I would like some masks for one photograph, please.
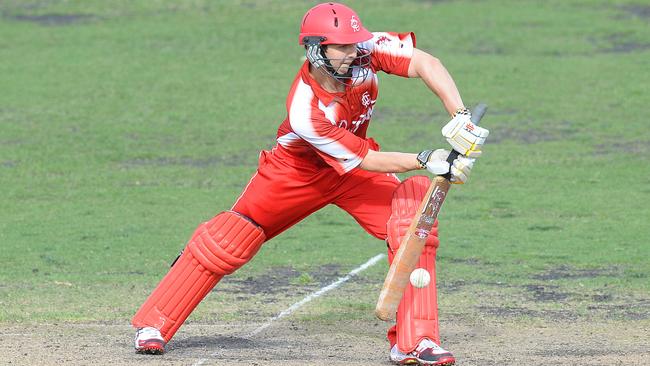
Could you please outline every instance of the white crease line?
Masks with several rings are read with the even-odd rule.
[[[299,308],[303,305],[329,291],[338,287],[345,282],[351,279],[351,277],[361,272],[375,264],[385,256],[384,254],[378,254],[359,267],[351,271],[347,276],[339,278],[338,280],[323,288],[309,295],[300,301],[294,304],[274,317],[270,319],[265,323],[247,335],[246,338],[251,338],[265,329],[270,326],[272,322],[289,315]]]
[[[338,287],[349,280],[354,276],[372,266],[385,257],[385,254],[379,254],[369,259],[366,263],[365,263],[351,271],[348,275],[340,278],[336,281],[312,293],[300,301],[295,303],[288,308],[284,310],[274,317],[270,318],[267,322],[263,324],[244,337],[246,338],[250,338],[261,332],[270,326],[273,322],[291,314],[303,305]],[[208,358],[203,358],[192,365],[194,366],[198,366],[203,364]],[[217,352],[210,354],[210,357],[214,357],[219,354]]]

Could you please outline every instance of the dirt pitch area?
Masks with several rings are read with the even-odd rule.
[[[164,356],[144,356],[134,354],[132,348],[132,329],[126,324],[65,324],[4,326],[0,328],[0,352],[2,364],[21,365],[219,365],[387,365],[387,344],[383,337],[388,325],[378,321],[356,322],[340,322],[326,325],[319,323],[296,322],[289,319],[280,321],[250,339],[244,336],[261,324],[187,324],[175,337]],[[534,324],[494,323],[486,321],[479,324],[469,324],[457,319],[442,322],[443,344],[457,356],[457,365],[650,365],[650,329],[630,323],[574,323]]]

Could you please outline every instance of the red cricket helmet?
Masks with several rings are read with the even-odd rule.
[[[319,43],[323,45],[332,44],[354,44],[366,41],[374,37],[368,30],[364,28],[356,12],[344,5],[337,3],[330,2],[328,3],[322,3],[311,8],[304,16],[301,25],[299,39],[299,44],[303,45],[307,43],[307,39],[319,37]]]

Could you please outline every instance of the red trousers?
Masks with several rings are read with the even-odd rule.
[[[316,167],[312,164],[307,164],[289,154],[286,149],[278,145],[271,151],[263,151],[260,155],[258,170],[231,209],[250,218],[263,228],[268,240],[284,231],[314,212],[329,204],[335,204],[349,214],[370,234],[382,240],[386,240],[387,234],[386,224],[391,214],[391,203],[393,192],[401,181],[393,174],[377,173],[356,169],[342,176],[329,166]]]

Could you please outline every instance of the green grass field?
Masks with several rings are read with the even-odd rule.
[[[232,205],[256,168],[258,151],[273,147],[277,127],[285,117],[285,96],[301,63],[302,49],[297,43],[298,22],[312,1],[32,1],[4,0],[0,8],[0,324],[103,322],[127,322],[157,283],[198,224]],[[650,92],[650,7],[641,1],[367,1],[349,1],[370,30],[415,31],[419,47],[439,57],[451,72],[467,104],[488,103],[490,108],[483,124],[491,130],[489,144],[465,187],[454,187],[440,217],[441,243],[438,264],[441,316],[526,323],[572,319],[585,322],[609,319],[647,325],[650,320],[650,158],[647,103]],[[190,319],[197,322],[242,321],[271,315],[386,249],[384,243],[369,236],[341,210],[331,206],[264,245],[257,257],[209,296]],[[426,148],[446,146],[438,131],[448,119],[438,99],[419,81],[381,75],[379,98],[369,133],[381,143],[384,150],[416,152]],[[301,310],[295,317],[303,320],[370,319],[386,269],[383,264],[367,271],[347,290],[336,291]],[[278,291],[252,292],[252,283],[275,283]],[[273,298],[262,310],[256,305],[264,298]]]

